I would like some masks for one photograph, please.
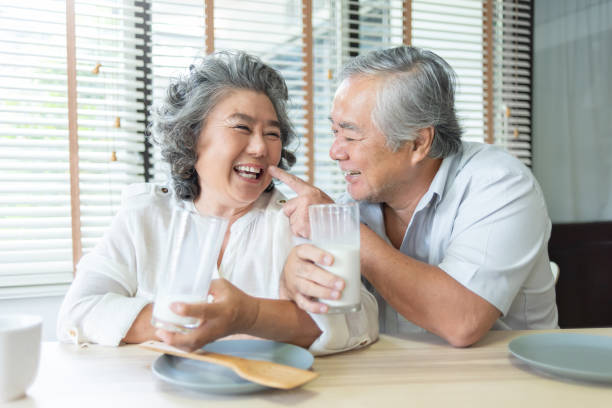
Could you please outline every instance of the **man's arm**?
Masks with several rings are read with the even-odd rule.
[[[456,347],[464,347],[473,344],[488,332],[500,315],[500,311],[484,299],[463,286],[440,268],[416,260],[403,254],[388,244],[369,228],[361,225],[361,253],[362,273],[388,303],[406,319],[427,330],[440,336]]]
[[[366,226],[361,225],[361,257],[362,273],[389,304],[405,318],[423,328],[442,337],[452,345],[458,347],[468,346],[479,340],[492,326],[500,315],[500,311],[484,299],[463,286],[440,268],[421,262],[403,254],[388,244]],[[314,264],[327,264],[331,255],[323,250],[311,245],[302,245],[294,249],[288,259],[284,269],[281,287],[288,298],[294,299],[301,308],[312,313],[326,313],[327,306],[319,302],[315,298],[337,299],[345,282]]]
[[[440,336],[456,347],[468,346],[479,340],[492,326],[501,313],[494,306],[462,285],[439,268],[416,260],[403,254],[382,240],[375,232],[361,225],[361,251],[362,273],[385,299],[393,307],[408,320]],[[327,265],[334,261],[331,254],[311,245],[302,245],[295,248],[286,262],[281,283],[281,294],[293,300],[303,309],[313,313],[324,313],[328,309],[316,298],[336,299],[344,286],[343,280],[314,264]],[[317,200],[316,188],[274,167],[272,174],[275,178],[279,178],[298,193],[299,206],[291,205],[291,218],[300,221],[300,231],[308,231],[306,214],[308,205],[322,203]]]

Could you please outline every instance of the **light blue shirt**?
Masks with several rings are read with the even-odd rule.
[[[496,307],[502,314],[495,324],[493,329],[545,329],[557,327],[558,315],[556,306],[554,281],[550,266],[547,249],[551,226],[542,192],[531,171],[518,160],[500,148],[480,143],[463,142],[462,151],[444,159],[426,194],[420,200],[405,233],[400,251],[409,256],[432,265],[436,265],[464,286]],[[392,333],[424,331],[402,317],[371,288],[378,300],[381,332]],[[390,244],[385,231],[383,213],[380,204],[360,202],[360,220]]]

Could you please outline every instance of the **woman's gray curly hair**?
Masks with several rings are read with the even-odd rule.
[[[285,81],[279,73],[256,57],[240,51],[219,51],[202,58],[199,63],[191,66],[187,75],[180,76],[171,81],[163,102],[152,110],[153,120],[151,131],[155,143],[160,147],[162,158],[170,165],[170,176],[177,198],[184,200],[196,199],[200,193],[198,175],[194,167],[197,160],[198,137],[210,113],[217,104],[231,92],[238,89],[252,90],[267,95],[275,109],[280,128],[282,146],[280,168],[289,169],[296,161],[294,154],[286,149],[296,135],[287,114],[288,91]],[[272,182],[265,191],[270,191],[273,187]]]

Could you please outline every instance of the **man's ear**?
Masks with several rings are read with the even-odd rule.
[[[429,126],[429,127],[421,129],[418,132],[417,138],[413,141],[412,146],[413,153],[412,158],[413,164],[417,164],[423,160],[428,156],[431,146],[433,142],[435,131],[433,126]]]

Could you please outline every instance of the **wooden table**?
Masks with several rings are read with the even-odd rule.
[[[321,376],[302,388],[290,391],[268,390],[248,395],[219,396],[184,389],[159,381],[151,371],[151,364],[159,355],[131,345],[114,348],[98,346],[83,348],[65,344],[43,343],[40,369],[36,381],[23,399],[8,403],[6,407],[64,408],[69,407],[147,407],[330,407],[477,407],[612,407],[612,385],[569,381],[535,371],[508,353],[507,345],[512,338],[527,333],[523,331],[492,331],[474,347],[457,350],[430,334],[398,337],[382,336],[378,342],[363,350],[315,359],[314,368]],[[599,334],[612,336],[612,328],[565,331]]]

